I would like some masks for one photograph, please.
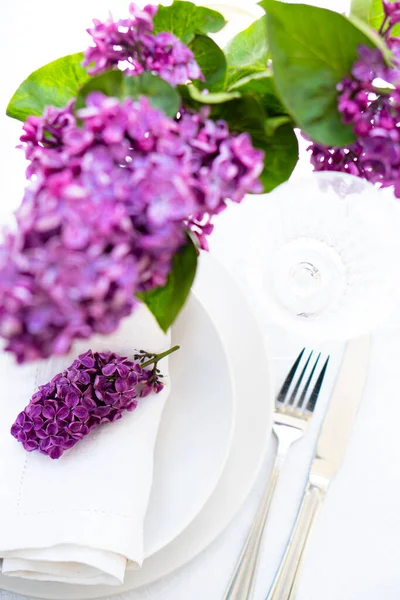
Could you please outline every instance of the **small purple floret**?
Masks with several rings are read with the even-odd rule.
[[[88,72],[92,75],[99,74],[109,69],[117,67],[129,75],[139,75],[145,71],[151,72],[158,75],[174,86],[185,83],[189,80],[204,79],[200,68],[195,59],[192,51],[170,32],[163,32],[153,36],[153,18],[157,11],[157,7],[150,5],[141,10],[132,2],[129,8],[130,18],[114,21],[111,15],[104,23],[96,19],[92,28],[87,30],[92,37],[93,45],[86,50],[83,64],[88,67]]]
[[[57,459],[100,424],[107,422],[113,422],[121,418],[124,411],[132,411],[137,407],[138,399],[152,393],[159,393],[164,387],[158,376],[154,380],[154,371],[141,368],[139,362],[133,362],[114,353],[100,353],[89,351],[79,356],[64,372],[58,374],[48,383],[39,387],[39,391],[34,394],[29,404],[18,416],[11,428],[11,433],[23,446],[29,452],[37,450],[53,459]]]

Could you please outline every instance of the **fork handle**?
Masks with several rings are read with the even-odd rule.
[[[263,538],[266,523],[272,499],[280,473],[283,464],[286,456],[286,450],[281,452],[279,448],[268,484],[265,490],[254,521],[232,576],[230,583],[224,596],[224,600],[250,600],[253,594],[255,582],[255,577],[260,558]]]
[[[311,531],[327,491],[308,481],[297,517],[284,554],[276,575],[266,599],[267,600],[294,600],[298,584],[299,576],[303,560],[308,543]]]

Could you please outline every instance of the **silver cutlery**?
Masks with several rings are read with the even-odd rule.
[[[351,434],[363,393],[367,376],[370,352],[371,338],[367,336],[348,343],[326,416],[324,420],[318,440],[316,452],[310,470],[301,505],[288,544],[277,573],[266,600],[294,600],[298,584],[299,576],[311,530],[330,484],[341,464]]]
[[[320,353],[314,360],[312,352],[306,353],[304,348],[297,358],[285,380],[276,399],[274,417],[273,431],[278,441],[277,455],[269,481],[262,498],[250,531],[223,600],[251,600],[254,589],[256,572],[259,562],[264,531],[275,488],[281,471],[291,445],[304,435],[313,414],[329,361],[329,356],[319,371]],[[295,380],[296,372],[300,373]]]

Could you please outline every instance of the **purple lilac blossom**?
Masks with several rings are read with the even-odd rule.
[[[344,123],[351,125],[357,137],[357,141],[347,148],[331,148],[313,142],[309,148],[311,152],[311,161],[316,171],[325,170],[343,171],[366,179],[382,187],[394,186],[395,195],[400,198],[400,131],[398,127],[400,120],[400,38],[391,36],[394,25],[400,22],[400,2],[383,1],[385,16],[379,33],[383,36],[393,55],[392,63],[388,66],[379,49],[360,46],[358,50],[358,59],[353,66],[351,76],[344,79],[338,86],[339,95],[338,106]]]
[[[99,74],[109,69],[117,67],[129,75],[139,75],[145,71],[150,71],[160,76],[174,86],[185,83],[189,80],[203,79],[202,73],[190,49],[171,33],[164,32],[153,35],[153,18],[157,11],[157,7],[150,5],[141,10],[132,2],[129,7],[130,17],[115,22],[111,14],[105,22],[94,20],[94,27],[86,31],[92,36],[93,45],[85,51],[84,66],[89,67],[88,72],[92,75]]]
[[[122,102],[95,92],[88,97],[86,107],[77,112],[83,126],[78,125],[71,106],[62,109],[48,108],[42,117],[28,117],[21,140],[30,163],[27,171],[30,182],[16,217],[16,232],[8,234],[0,249],[0,335],[7,340],[6,350],[13,352],[19,362],[67,353],[74,339],[87,339],[94,333],[109,334],[117,329],[121,320],[134,310],[135,294],[164,285],[171,268],[173,255],[185,242],[188,227],[196,234],[203,249],[212,230],[211,218],[225,208],[227,198],[239,203],[246,193],[262,191],[258,176],[262,173],[264,153],[253,148],[248,134],[231,134],[225,121],[215,122],[208,118],[208,109],[195,113],[185,112],[178,121],[151,107],[145,96],[136,102],[128,98]]]
[[[27,406],[17,417],[11,428],[11,433],[23,446],[29,452],[37,450],[53,459],[57,459],[100,424],[115,421],[121,418],[124,411],[132,411],[136,408],[139,398],[144,397],[153,392],[158,394],[163,388],[163,384],[152,368],[143,370],[138,362],[133,362],[114,353],[98,353],[90,350],[80,356],[64,371],[58,374],[48,383],[39,387]]]
[[[396,59],[392,65],[388,66],[379,50],[360,46],[359,51],[359,60],[354,64],[351,77],[345,78],[338,86],[339,95],[338,106],[344,123],[351,125],[357,137],[357,141],[347,148],[330,148],[314,142],[310,147],[312,164],[317,171],[328,170],[343,171],[363,178],[382,187],[394,186],[396,195],[400,198],[400,131],[397,125],[400,120],[400,61]],[[376,86],[379,78],[379,90]]]
[[[385,17],[381,27],[380,33],[388,39],[391,34],[393,28],[396,24],[400,22],[400,1],[383,0],[383,4],[384,12]]]

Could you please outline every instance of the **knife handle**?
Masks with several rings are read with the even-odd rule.
[[[313,525],[326,493],[326,490],[321,488],[310,482],[308,482],[297,517],[292,530],[286,549],[275,577],[266,599],[267,600],[294,600],[295,595],[302,563]]]

